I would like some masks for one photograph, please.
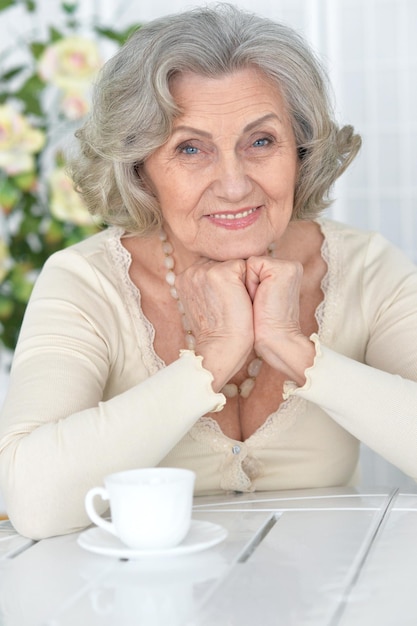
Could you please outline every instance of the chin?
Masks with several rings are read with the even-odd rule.
[[[256,256],[264,256],[268,247],[269,243],[263,246],[239,248],[232,250],[213,252],[209,255],[207,255],[210,259],[214,261],[221,262],[238,259],[246,260],[251,257]]]
[[[268,227],[267,229],[263,228],[261,233],[256,233],[251,229],[252,233],[241,231],[240,232],[216,233],[216,236],[211,236],[194,249],[203,258],[208,258],[214,261],[221,262],[238,259],[245,260],[253,256],[263,256],[268,254],[268,248],[276,238],[272,228]]]

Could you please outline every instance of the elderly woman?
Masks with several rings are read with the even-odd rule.
[[[324,487],[355,484],[360,440],[409,474],[417,478],[417,270],[408,260],[379,235],[366,233],[317,217],[329,203],[328,190],[358,152],[360,140],[350,127],[338,128],[331,115],[323,72],[304,42],[287,27],[225,5],[212,9],[198,9],[151,22],[136,32],[104,69],[97,86],[92,116],[78,133],[82,154],[73,168],[74,180],[93,214],[99,214],[110,227],[86,241],[51,257],[40,275],[27,310],[13,364],[10,388],[0,422],[0,480],[11,520],[20,533],[36,538],[78,530],[90,523],[84,510],[84,494],[111,472],[144,466],[183,466],[197,471],[196,494],[242,491]]]

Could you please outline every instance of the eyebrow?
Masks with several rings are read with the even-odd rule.
[[[248,132],[252,130],[263,123],[271,119],[275,119],[282,124],[282,121],[277,114],[273,113],[269,113],[254,121],[248,124],[244,127],[243,132]],[[208,138],[212,138],[212,134],[203,130],[186,125],[179,125],[173,129],[173,134],[179,131],[186,131],[198,134],[204,136]]]

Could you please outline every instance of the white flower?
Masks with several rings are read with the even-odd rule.
[[[71,222],[78,225],[92,225],[92,218],[85,206],[79,194],[74,190],[72,181],[66,173],[64,168],[58,166],[51,174],[48,181],[51,195],[50,202],[50,210],[52,215],[58,219],[64,221]]]
[[[86,86],[91,83],[92,79],[101,65],[101,61],[96,43],[92,40],[74,36],[62,39],[47,47],[39,60],[38,67],[39,74],[43,80],[55,84],[66,92],[79,92],[81,85]]]
[[[85,116],[88,111],[89,107],[89,103],[87,99],[84,94],[67,92],[62,99],[60,105],[62,111],[68,120],[76,120],[80,119]]]
[[[38,153],[43,147],[45,143],[45,134],[40,130],[33,127],[27,118],[16,111],[9,104],[0,105],[0,168],[4,169],[8,175],[14,175],[24,172],[34,171],[35,166],[34,154]]]

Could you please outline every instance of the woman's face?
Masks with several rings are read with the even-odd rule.
[[[218,78],[209,78],[191,73],[177,75],[171,82],[171,92],[182,113],[174,120],[173,131],[167,142],[153,153],[145,162],[143,172],[145,180],[159,201],[166,230],[174,246],[177,259],[181,265],[191,262],[195,257],[207,257],[218,261],[264,254],[269,243],[283,235],[291,218],[298,165],[295,140],[288,114],[281,93],[256,69],[246,69]]]

